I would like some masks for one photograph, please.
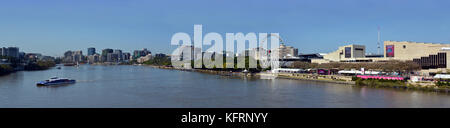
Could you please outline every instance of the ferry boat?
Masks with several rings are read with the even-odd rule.
[[[42,81],[38,83],[37,82],[37,86],[42,86],[57,85],[68,84],[72,84],[76,82],[75,80],[71,79],[64,78],[52,77],[54,78],[50,78],[49,80]]]

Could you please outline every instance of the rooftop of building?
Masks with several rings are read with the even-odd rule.
[[[365,45],[357,44],[350,44],[346,45],[340,47],[353,46],[364,46],[365,48]]]
[[[424,44],[428,44],[443,45],[450,45],[450,44],[442,43],[428,42],[422,42],[408,41],[399,41],[389,40],[387,41],[383,41],[386,42],[401,43],[405,43],[403,42],[410,43]]]

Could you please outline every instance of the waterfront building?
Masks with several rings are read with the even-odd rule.
[[[63,62],[69,63],[82,62],[84,61],[84,57],[82,53],[82,51],[72,51],[68,50],[70,51],[66,51],[64,54]]]
[[[0,52],[1,50],[0,55],[3,56],[7,56],[8,49],[4,47],[2,47],[1,49],[0,47]]]
[[[122,50],[116,49],[117,50],[113,50],[115,51],[112,53],[117,54],[117,60],[119,61],[123,61],[123,57]]]
[[[8,56],[15,57],[15,58],[19,58],[19,48],[17,47],[9,47],[8,50]]]
[[[286,58],[284,59],[294,58],[298,57],[298,49],[291,46],[287,46],[282,43],[282,45],[281,43],[278,49],[277,49],[279,53],[279,58],[281,59]]]
[[[107,60],[107,56],[100,55],[100,62],[106,62]]]
[[[273,52],[278,52],[279,58],[279,63],[281,67],[288,67],[293,64],[293,62],[297,61],[301,61],[300,57],[298,57],[298,49],[291,46],[287,46],[283,44],[279,44],[281,45],[276,49],[273,49]],[[254,48],[246,50],[239,56],[243,56],[243,55],[251,57],[256,60],[270,60],[271,58],[270,53],[271,55],[272,50],[271,49],[267,49],[260,47],[256,47],[258,48]],[[260,63],[263,65],[268,66],[269,63]]]
[[[400,60],[404,61],[407,60],[411,60],[418,63],[423,69],[450,69],[450,60],[449,56],[450,48],[450,44],[427,43],[422,43],[402,41],[403,42],[393,41],[385,41],[384,44],[385,51],[384,56],[385,60]]]
[[[312,59],[311,62],[315,63],[319,63],[338,62],[366,62],[371,60],[366,58],[365,57],[365,46],[363,45],[358,45],[352,44],[350,45],[342,46],[338,48],[339,49],[335,51],[327,54],[323,56],[323,58],[316,59]]]
[[[366,53],[365,56],[367,58],[382,58],[385,56],[382,54],[368,53]]]
[[[82,55],[82,51],[74,51],[72,55],[73,55],[72,58],[73,56],[72,62],[83,62],[84,58],[83,53]]]
[[[103,49],[102,52],[102,54],[100,55],[105,56],[109,53],[113,53],[113,49],[106,48],[108,49]]]
[[[338,50],[327,54],[323,56],[323,59],[312,59],[311,62],[314,63],[344,62],[364,62],[387,61],[391,60],[406,61],[413,61],[417,63],[427,72],[432,72],[445,71],[450,68],[450,59],[448,55],[450,51],[450,44],[429,43],[425,43],[404,41],[384,41],[384,53],[382,56],[378,55],[373,55],[366,56],[365,51],[365,46],[361,45],[350,45],[339,47]]]
[[[119,62],[119,55],[115,53],[109,53],[107,54],[107,58],[106,62]]]
[[[104,49],[102,50],[101,59],[102,62],[108,62],[108,55],[109,53],[113,53],[113,49],[106,48],[108,49]]]
[[[316,53],[312,53],[310,54],[299,54],[299,57],[301,61],[306,62],[311,62],[311,59],[323,59],[323,55],[325,54]]]
[[[279,56],[279,61],[282,67],[286,67],[291,65],[294,61],[299,61],[301,60],[299,56],[298,58],[298,49],[291,46],[287,46],[283,44],[280,44],[279,48],[275,49],[273,49],[273,52],[278,52]],[[270,60],[271,58],[270,53],[271,55],[272,50],[271,49],[267,49],[260,47],[256,47],[258,48],[253,48],[245,50],[236,56],[247,56],[251,57],[255,60]],[[266,63],[264,64],[268,64],[270,63]]]
[[[172,58],[179,61],[183,61],[196,60],[201,60],[203,54],[202,49],[198,48],[194,48],[194,46],[188,45],[182,45],[181,47],[180,45],[179,52],[181,52],[177,55],[171,55]]]
[[[137,61],[139,63],[144,63],[144,62],[149,60],[152,59],[152,55],[150,54],[147,55],[143,57],[138,58]]]
[[[88,56],[88,63],[90,63],[91,64],[100,62],[100,54],[95,53],[95,54]]]
[[[26,59],[31,61],[35,61],[40,59],[41,57],[42,59],[42,54],[38,53],[26,53],[24,57]]]
[[[90,56],[95,54],[96,53],[96,49],[92,47],[90,48],[88,48],[88,54],[86,55]]]
[[[123,59],[125,61],[127,61],[131,60],[131,56],[132,58],[131,53],[127,52],[124,53],[122,53]]]
[[[19,52],[19,57],[20,59],[24,59],[26,54],[25,52]]]
[[[69,62],[67,63],[72,62],[72,54],[73,52],[69,50],[70,51],[66,51],[64,54],[64,56],[62,60],[64,62]]]
[[[151,54],[150,50],[149,52],[145,47],[143,50],[135,50],[133,53],[133,58],[136,58],[134,59],[138,58],[143,57],[149,54]]]
[[[254,48],[250,50],[246,50],[246,53],[244,54],[248,54],[246,55],[252,57],[256,60],[268,60],[270,56],[269,51],[271,51],[260,47],[256,48]]]
[[[2,56],[8,56],[16,58],[19,58],[19,48],[17,47],[7,47],[9,48],[2,47],[4,48],[0,48],[1,49],[0,51],[2,52],[0,52]]]

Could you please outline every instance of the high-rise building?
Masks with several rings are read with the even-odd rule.
[[[19,58],[23,59],[25,57],[26,53],[24,52],[19,52]]]
[[[137,59],[137,58],[146,56],[147,55],[152,53],[145,48],[142,50],[135,50],[133,54],[133,58]]]
[[[66,51],[64,54],[64,56],[63,61],[66,62],[70,63],[73,62],[82,62],[84,61],[84,57],[82,53],[82,51]]]
[[[17,47],[7,47],[9,48],[2,47],[4,48],[0,48],[1,50],[1,55],[4,56],[8,56],[12,57],[19,58],[19,48]]]
[[[116,49],[117,50],[113,50],[115,51],[112,53],[117,54],[118,58],[118,61],[122,61],[123,59],[122,50]]]
[[[100,62],[106,62],[107,60],[107,56],[100,55]]]
[[[111,49],[107,48],[109,49],[104,49],[102,50],[102,54],[100,55],[104,56],[107,56],[108,53],[113,53],[113,49]]]
[[[12,57],[19,58],[19,48],[17,47],[9,47],[8,50],[8,55]]]
[[[72,55],[73,55],[73,60],[71,61],[76,62],[82,62],[84,59],[82,52],[83,51],[74,51]]]
[[[126,61],[130,60],[131,56],[131,54],[127,52],[123,53],[122,57],[123,55],[123,60]]]
[[[92,47],[90,48],[88,48],[88,56],[94,55],[96,53],[96,49]]]
[[[72,57],[73,59],[72,54],[73,52],[69,50],[70,51],[66,51],[64,54],[64,56],[62,60],[64,61],[62,62],[72,62]]]
[[[91,64],[96,63],[100,61],[100,55],[96,53],[93,55],[88,56],[88,62]]]
[[[139,63],[144,63],[144,62],[149,60],[153,57],[152,56],[151,54],[146,54],[148,55],[138,58],[137,61]]]
[[[107,56],[107,60],[105,61],[110,62],[118,62],[119,61],[118,54],[114,53],[108,53]]]
[[[42,54],[38,53],[27,53],[23,56],[28,60],[37,60],[41,58],[42,58]]]
[[[108,54],[112,53],[110,54],[112,54],[114,50],[112,49],[111,49],[107,48],[109,49],[104,49],[102,50],[101,59],[102,62],[109,62],[108,59]]]
[[[280,47],[277,49],[279,53],[279,58],[294,58],[298,56],[298,49],[291,46],[287,46],[283,44],[280,44]]]

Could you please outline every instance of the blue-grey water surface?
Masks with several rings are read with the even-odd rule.
[[[240,78],[233,78],[222,76],[174,70],[159,69],[143,66],[95,66],[83,65],[78,68],[74,67],[64,67],[60,70],[55,68],[42,71],[22,71],[0,77],[0,107],[4,108],[54,107],[92,107],[109,108],[113,107],[152,108],[168,107],[172,108],[187,107],[231,107],[235,108],[250,107],[277,107],[287,107],[291,108],[306,107],[403,107],[450,107],[450,95],[446,94],[415,91],[404,91],[392,89],[360,88],[347,85],[296,80],[278,79],[271,80]],[[54,76],[76,79],[76,84],[52,87],[37,87],[35,83]]]

